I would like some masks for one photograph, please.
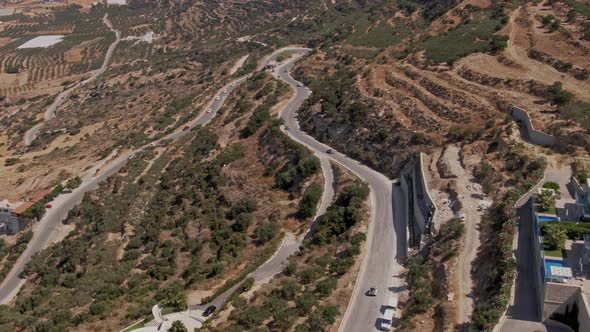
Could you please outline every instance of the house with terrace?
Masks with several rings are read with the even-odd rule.
[[[567,331],[566,325],[573,331],[590,331],[590,223],[562,220],[555,215],[539,213],[538,195],[529,200],[521,209],[519,213],[520,223],[527,223],[533,227],[520,227],[531,231],[528,237],[531,241],[532,253],[531,262],[527,263],[535,271],[532,275],[537,298],[536,304],[540,320],[547,325],[558,325]]]

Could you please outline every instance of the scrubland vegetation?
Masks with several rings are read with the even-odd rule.
[[[287,330],[294,327],[296,331],[326,331],[345,310],[345,303],[334,304],[335,293],[342,293],[338,289],[340,284],[339,280],[345,277],[350,278],[350,273],[356,258],[361,252],[361,246],[365,238],[364,233],[357,231],[360,222],[365,219],[364,203],[368,196],[368,189],[363,185],[357,182],[345,185],[340,183],[341,191],[324,216],[320,218],[317,229],[310,240],[302,249],[301,253],[290,258],[290,262],[282,274],[250,296],[243,295],[234,299],[231,303],[234,308],[229,317],[229,322],[224,324],[222,330],[227,331],[242,331],[246,329],[272,329]],[[212,332],[220,328],[211,328]]]

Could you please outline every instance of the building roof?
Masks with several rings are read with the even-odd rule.
[[[31,202],[24,202],[24,203],[15,208],[15,209],[13,212],[16,214],[20,214],[24,212],[26,210],[35,203]]]
[[[17,207],[20,203],[18,199],[16,200],[8,198],[7,198],[0,201],[0,207],[3,208],[13,209]]]
[[[30,199],[31,202],[35,203],[43,199],[44,196],[52,192],[52,189],[45,189],[47,190],[40,191],[32,195]]]
[[[567,301],[570,297],[576,294],[576,292],[581,291],[580,287],[568,285],[554,283],[548,282],[546,289],[545,302],[552,302],[563,303]]]

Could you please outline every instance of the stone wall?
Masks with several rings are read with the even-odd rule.
[[[528,140],[532,143],[537,145],[546,146],[553,146],[555,143],[555,138],[554,136],[538,130],[534,128],[534,127],[527,112],[526,111],[516,107],[512,107],[511,114],[514,119],[521,122],[524,127]]]

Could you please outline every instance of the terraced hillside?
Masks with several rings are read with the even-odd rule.
[[[228,289],[273,253],[282,241],[306,230],[312,213],[303,211],[307,200],[317,201],[321,185],[317,159],[278,130],[282,122],[271,119],[290,96],[289,88],[258,67],[272,50],[292,43],[313,49],[295,65],[292,75],[313,92],[297,114],[302,130],[336,150],[394,179],[423,153],[425,179],[439,205],[437,219],[421,248],[412,248],[405,275],[408,286],[394,290],[400,299],[401,331],[484,330],[493,327],[506,307],[514,274],[511,244],[515,233],[513,201],[540,180],[548,163],[540,155],[566,160],[586,160],[590,147],[590,7],[584,1],[416,0],[334,0],[128,1],[128,5],[104,7],[80,0],[78,5],[22,2],[14,15],[4,17],[0,37],[0,197],[26,198],[75,176],[92,176],[102,165],[145,145],[146,152],[129,156],[130,164],[86,197],[68,218],[75,229],[63,242],[39,253],[26,271],[30,275],[17,301],[0,309],[0,330],[115,330],[140,319],[151,320],[151,306],[160,302],[167,312],[183,310],[188,295],[192,304]],[[362,249],[369,209],[365,187],[337,165],[336,198],[325,219],[323,233],[304,243],[305,250],[268,284],[248,290],[248,281],[204,330],[335,331],[346,310],[363,257]],[[43,121],[43,113],[61,91],[86,78],[99,67],[114,36],[102,21],[106,13],[123,36],[103,76],[72,91],[29,147],[22,143],[26,131]],[[252,73],[244,84],[231,93],[212,124],[191,131],[186,124],[209,105],[233,79]],[[511,116],[514,106],[528,112],[536,128],[556,137],[558,144],[552,149],[531,146]],[[38,35],[64,35],[64,40],[48,48],[16,49]],[[149,144],[177,130],[188,134],[184,140]],[[477,209],[477,203],[484,200],[492,205]],[[287,51],[278,57],[279,62],[292,55]]]

